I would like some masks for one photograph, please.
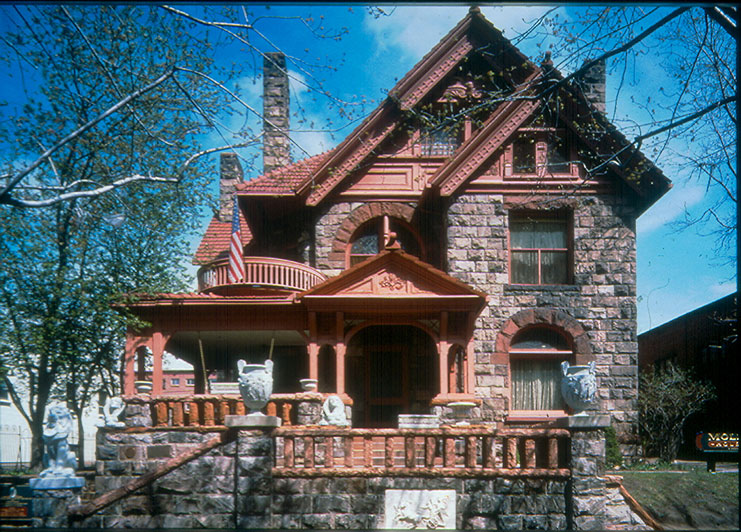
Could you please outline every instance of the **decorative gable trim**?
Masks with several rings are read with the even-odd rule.
[[[501,109],[493,113],[479,132],[471,138],[458,149],[452,158],[445,162],[430,181],[433,186],[439,187],[441,196],[450,196],[500,147],[504,144],[539,106],[539,102],[535,100],[507,101]]]

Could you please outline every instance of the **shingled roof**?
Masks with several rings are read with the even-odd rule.
[[[268,195],[272,196],[293,195],[315,172],[331,154],[332,150],[328,151],[274,170],[257,178],[236,185],[237,192],[244,192],[250,195]]]
[[[215,215],[210,222],[208,227],[194,255],[193,264],[205,264],[217,259],[221,256],[226,256],[230,247],[231,231],[231,221],[223,222]],[[240,219],[241,237],[243,246],[249,244],[252,239],[252,235],[243,213],[240,210]]]

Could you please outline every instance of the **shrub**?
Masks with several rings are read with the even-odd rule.
[[[712,384],[699,382],[693,378],[691,372],[668,363],[664,368],[657,370],[651,367],[640,377],[638,402],[639,425],[646,454],[650,456],[658,456],[661,461],[671,462],[676,458],[682,439],[682,429],[687,419],[693,414],[700,411],[705,403],[715,398],[715,390]]]
[[[622,466],[622,455],[617,438],[616,430],[611,426],[605,427],[606,457],[606,467],[611,468]]]

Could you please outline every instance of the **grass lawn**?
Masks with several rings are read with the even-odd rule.
[[[625,488],[655,519],[668,529],[739,529],[739,506],[738,473],[721,473],[713,474],[703,471],[674,472],[668,471],[620,471]]]

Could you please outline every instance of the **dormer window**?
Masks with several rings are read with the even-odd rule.
[[[523,128],[505,152],[505,176],[541,177],[545,175],[572,175],[579,170],[571,161],[570,145],[566,138],[564,130],[552,128]]]
[[[445,129],[444,128],[420,132],[419,144],[422,156],[431,157],[443,157],[452,155],[459,145],[459,136],[457,132],[451,129]]]

